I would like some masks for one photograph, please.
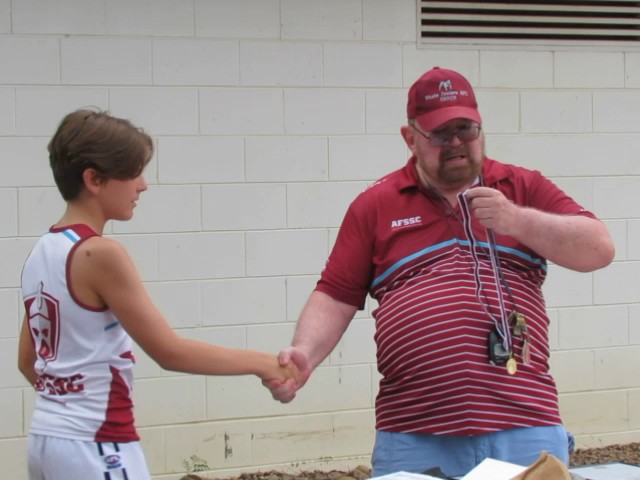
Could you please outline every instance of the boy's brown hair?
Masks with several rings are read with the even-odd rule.
[[[55,182],[64,200],[75,200],[84,187],[82,175],[87,168],[94,168],[103,180],[114,179],[131,179],[141,174],[153,155],[153,142],[149,135],[126,119],[114,117],[103,111],[81,109],[68,114],[64,117],[48,145],[49,159]]]

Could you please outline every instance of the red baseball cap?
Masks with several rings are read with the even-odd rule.
[[[411,87],[408,94],[407,119],[415,119],[422,129],[430,131],[451,120],[458,118],[470,119],[478,123],[482,123],[473,89],[467,79],[456,71],[434,67],[419,78]]]

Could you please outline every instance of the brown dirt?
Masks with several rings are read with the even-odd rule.
[[[576,449],[571,457],[571,466],[593,465],[605,463],[618,462],[640,465],[640,443],[630,443],[626,444],[618,444],[604,447],[585,449]]]
[[[619,462],[640,465],[640,442],[636,443],[618,444],[604,447],[584,449],[576,449],[572,455],[570,461],[570,466],[592,465],[615,462]],[[305,471],[293,474],[276,471],[249,473],[244,473],[237,477],[230,477],[216,480],[364,480],[369,478],[371,473],[368,467],[362,465],[350,471],[340,471],[336,470],[328,471]],[[193,474],[183,476],[180,480],[213,480]]]

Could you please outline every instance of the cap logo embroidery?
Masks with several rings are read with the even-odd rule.
[[[447,91],[452,89],[452,84],[450,79],[448,80],[444,80],[440,82],[439,86],[439,90],[442,91]]]

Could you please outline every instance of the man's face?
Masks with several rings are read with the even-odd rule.
[[[479,175],[484,157],[484,139],[480,126],[472,121],[464,119],[454,119],[429,132],[424,132],[417,123],[403,130],[403,135],[407,144],[417,159],[416,165],[421,180],[443,192],[457,191],[465,187]],[[445,143],[440,146],[434,146],[433,143]]]

